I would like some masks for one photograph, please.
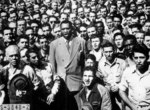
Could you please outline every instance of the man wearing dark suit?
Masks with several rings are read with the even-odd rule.
[[[50,62],[54,68],[54,69],[56,73],[57,74],[64,79],[66,83],[68,88],[71,92],[75,91],[79,91],[79,90],[81,83],[82,79],[81,81],[82,76],[81,74],[82,66],[84,66],[84,47],[84,41],[82,38],[75,36],[74,32],[73,31],[71,22],[67,21],[62,21],[60,25],[62,35],[63,36],[57,39],[52,42],[51,42],[50,46],[49,57]]]

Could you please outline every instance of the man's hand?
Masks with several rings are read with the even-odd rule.
[[[47,104],[50,105],[54,100],[55,95],[53,94],[49,94],[47,98]]]
[[[115,85],[111,87],[111,91],[113,92],[117,92],[119,90],[118,86]]]

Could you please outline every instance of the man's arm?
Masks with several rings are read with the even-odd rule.
[[[51,42],[50,46],[49,55],[49,60],[51,65],[52,65],[54,72],[56,72],[56,68],[55,55],[55,47],[54,42]]]
[[[102,99],[101,106],[101,110],[112,110],[112,106],[109,92],[106,88],[100,85],[98,85],[98,89],[101,95]]]
[[[119,90],[119,92],[120,96],[125,103],[132,109],[130,110],[137,110],[136,106],[132,104],[132,103],[129,99],[125,91]]]

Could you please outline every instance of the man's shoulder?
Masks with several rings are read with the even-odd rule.
[[[134,65],[132,66],[130,66],[126,67],[125,71],[124,72],[125,75],[129,75],[135,72],[136,70],[136,66]]]

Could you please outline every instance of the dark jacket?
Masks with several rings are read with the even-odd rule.
[[[103,86],[99,84],[95,84],[92,89],[87,101],[86,96],[86,91],[85,87],[80,91],[79,96],[81,100],[81,107],[84,103],[88,102],[92,105],[93,109],[94,110],[110,110],[112,109],[110,97],[108,90]]]

